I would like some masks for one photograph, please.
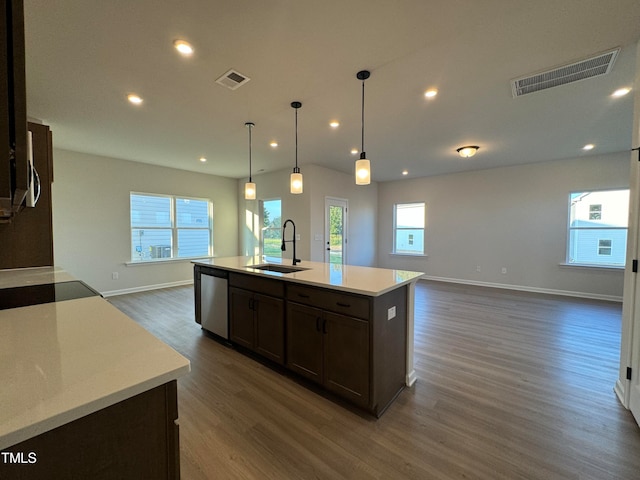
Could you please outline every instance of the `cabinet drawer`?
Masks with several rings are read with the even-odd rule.
[[[368,320],[370,316],[370,299],[367,297],[304,286],[289,284],[287,286],[287,299],[293,301],[323,309],[329,311],[363,319]]]
[[[284,286],[282,281],[269,279],[254,275],[246,274],[238,274],[230,271],[229,276],[229,285],[259,293],[281,298],[284,298]]]

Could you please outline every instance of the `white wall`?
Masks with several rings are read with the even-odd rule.
[[[430,277],[456,281],[539,291],[574,293],[593,297],[620,300],[623,292],[624,271],[560,266],[565,261],[569,192],[629,187],[629,154],[625,153],[587,156],[551,162],[380,183],[378,205],[378,263],[380,267],[423,271]],[[392,256],[393,204],[419,201],[426,202],[427,218],[425,238],[427,258]],[[504,266],[507,274],[500,273]]]
[[[247,179],[237,180],[238,214],[238,223],[240,231],[239,242],[239,250],[241,255],[254,255],[259,253],[261,223],[256,222],[260,213],[259,200],[266,200],[279,198],[282,202],[282,223],[287,219],[293,220],[296,226],[296,232],[300,237],[300,241],[296,242],[296,254],[299,259],[310,260],[310,228],[309,207],[310,197],[308,179],[305,174],[303,193],[298,195],[292,195],[289,191],[289,170],[282,170],[274,172],[251,177],[256,185],[257,195],[257,200],[244,200],[244,185]],[[287,243],[287,251],[283,253],[283,261],[292,259],[292,247]],[[293,230],[289,224],[286,231],[286,239],[292,238]]]
[[[634,371],[634,383],[637,382],[638,362],[640,355],[640,344],[637,340],[640,323],[639,285],[637,275],[630,267],[634,259],[638,259],[640,252],[640,241],[639,237],[640,227],[640,152],[634,151],[630,155],[630,194],[629,229],[625,275],[622,321],[621,349],[618,380],[616,381],[615,390],[621,402],[625,407],[629,408],[631,399],[632,383],[627,377],[627,367],[632,367]],[[634,99],[634,117],[632,135],[632,148],[640,147],[640,88],[636,88],[640,85],[640,39],[636,46],[636,61]],[[636,418],[636,422],[640,423],[640,419]]]
[[[348,200],[349,212],[349,236],[347,248],[348,263],[356,265],[375,266],[376,258],[377,186],[375,182],[367,186],[356,186],[353,176],[315,165],[305,165],[302,169],[304,183],[303,194],[296,195],[290,194],[289,179],[290,169],[285,169],[270,173],[251,176],[256,184],[258,200],[278,198],[282,199],[282,217],[283,221],[289,218],[295,222],[300,239],[296,245],[298,259],[323,262],[325,249],[324,214],[325,197],[329,196]],[[256,222],[246,219],[259,214],[259,202],[244,200],[244,185],[246,178],[238,181],[240,240],[239,248],[243,255],[253,255],[257,250],[259,243],[259,233],[253,234],[259,229],[248,226]],[[289,243],[283,257],[286,261],[291,259],[292,252]],[[289,226],[286,231],[287,239],[293,234]]]
[[[310,188],[311,192],[310,210],[311,224],[311,260],[323,262],[326,249],[325,228],[325,198],[330,197],[346,199],[348,203],[347,262],[352,265],[371,266],[376,266],[377,233],[377,207],[378,185],[375,181],[365,186],[359,186],[355,184],[354,175],[339,172],[315,165],[305,168],[311,180]],[[315,240],[317,234],[321,240]]]
[[[55,265],[63,268],[102,293],[182,283],[192,280],[193,270],[190,261],[177,261],[147,265],[125,266],[130,259],[129,195],[130,191],[190,196],[211,199],[214,205],[214,255],[219,256],[237,256],[238,238],[236,180],[215,176],[63,150],[54,149],[54,182],[52,187],[53,207],[54,252]],[[112,280],[112,272],[118,272],[119,280]]]

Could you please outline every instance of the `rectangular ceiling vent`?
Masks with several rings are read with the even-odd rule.
[[[610,72],[621,48],[604,53],[567,65],[562,66],[548,71],[515,79],[511,81],[512,92],[514,98],[542,90],[567,84],[606,74]]]
[[[246,76],[232,69],[224,74],[216,80],[216,84],[217,83],[230,89],[235,90],[246,83],[251,79]]]

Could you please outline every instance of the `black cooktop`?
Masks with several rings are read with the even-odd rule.
[[[32,285],[10,288],[0,289],[0,310],[53,302],[96,296],[100,296],[99,293],[81,281],[69,281],[64,282],[36,285]]]

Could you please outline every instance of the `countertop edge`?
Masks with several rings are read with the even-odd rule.
[[[24,441],[42,434],[113,405],[176,379],[190,372],[190,364],[188,360],[184,365],[156,377],[97,399],[91,402],[73,407],[56,415],[8,433],[0,438],[0,450],[5,450]]]
[[[419,280],[424,277],[425,273],[421,272],[415,272],[417,275],[409,279],[395,282],[394,284],[376,291],[356,288],[348,286],[332,284],[327,282],[320,282],[296,277],[295,273],[291,274],[284,274],[277,272],[262,271],[253,269],[252,266],[245,266],[241,267],[217,264],[206,261],[201,261],[193,260],[192,264],[204,267],[251,275],[263,278],[269,278],[277,280],[335,290],[350,293],[371,297],[377,297],[385,294],[391,291]],[[367,267],[353,266],[359,268],[367,268],[378,269],[373,267]],[[304,260],[300,265],[304,267]]]

